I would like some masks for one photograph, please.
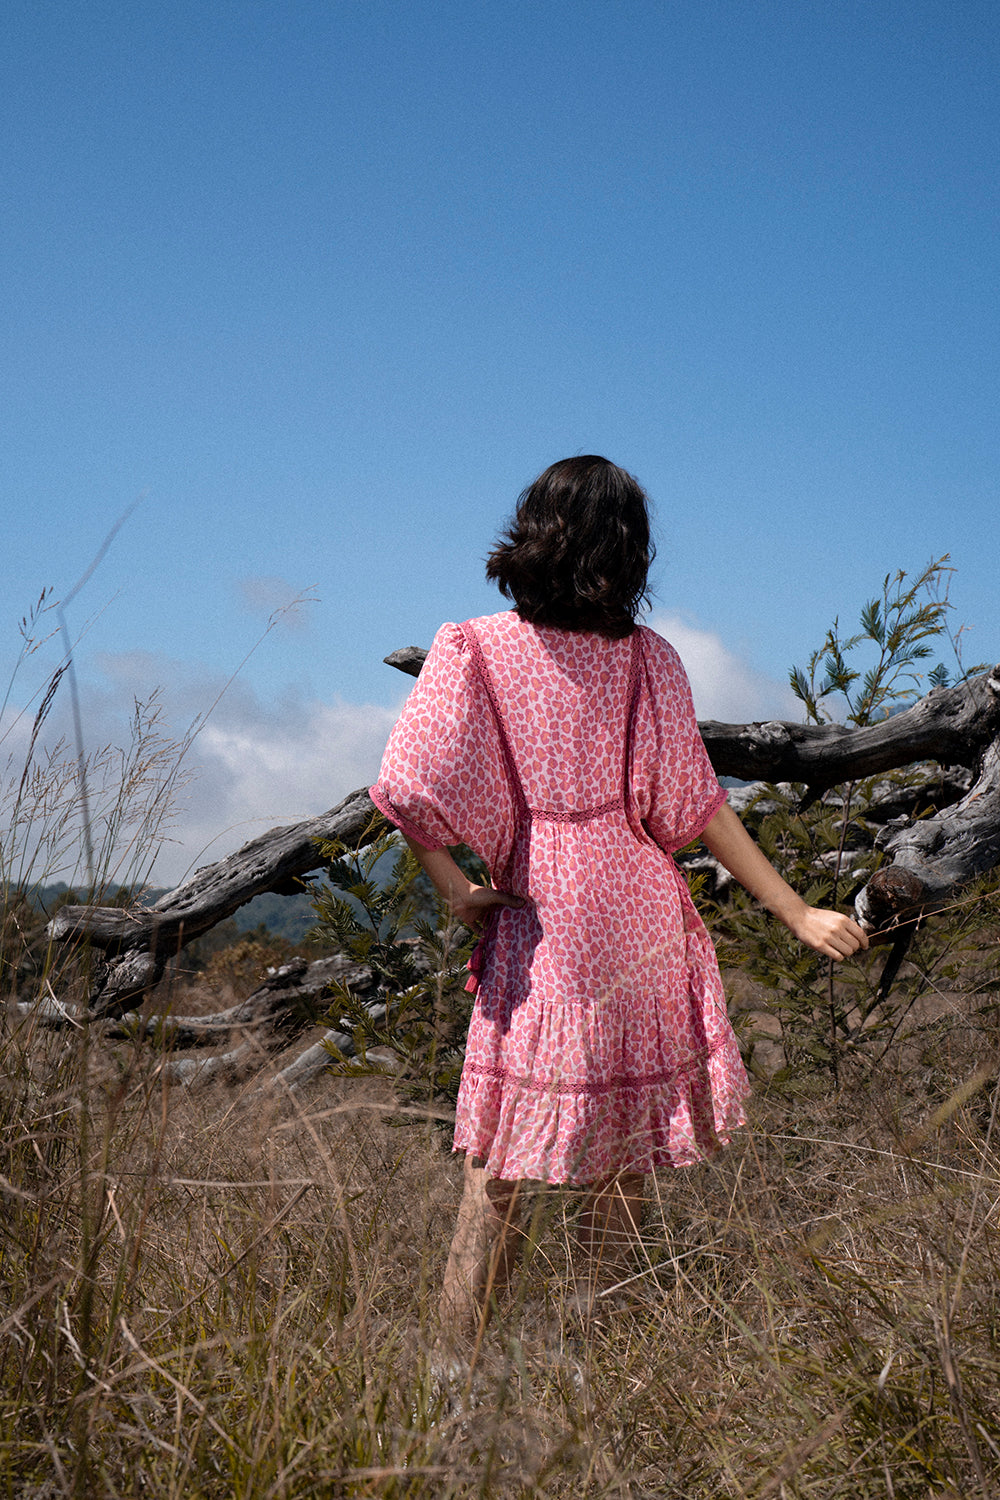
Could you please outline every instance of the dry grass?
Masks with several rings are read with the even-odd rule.
[[[563,1495],[717,1497],[993,1496],[1000,1487],[1000,1373],[995,1015],[961,993],[899,1040],[873,1079],[848,1079],[837,1097],[757,1091],[751,1129],[711,1164],[655,1179],[634,1280],[600,1305],[587,1327],[567,1311],[571,1198],[538,1198],[521,1281],[489,1331],[469,1393],[441,1392],[430,1369],[434,1299],[460,1188],[440,1126],[398,1110],[379,1080],[326,1078],[294,1102],[254,1094],[166,1092],[149,1048],[107,1047],[81,1031],[68,1040],[10,1018],[3,1042],[3,1175],[0,1495],[194,1497]]]
[[[929,1496],[990,1500],[1000,1492],[1000,1381],[998,1081],[996,933],[946,940],[895,1020],[880,1018],[840,1060],[838,1089],[816,1070],[756,1088],[750,1129],[711,1163],[654,1180],[634,1275],[584,1321],[571,1312],[573,1199],[554,1193],[536,1198],[519,1284],[492,1322],[470,1381],[444,1390],[432,1367],[434,1304],[461,1186],[441,1123],[395,1105],[385,1080],[325,1077],[293,1100],[245,1090],[168,1091],[152,1044],[110,1044],[96,1027],[46,1032],[18,1012],[15,995],[73,994],[74,973],[55,974],[26,894],[48,877],[78,878],[81,827],[97,827],[94,882],[143,880],[185,753],[164,744],[154,712],[140,708],[126,757],[104,751],[92,765],[87,815],[75,761],[36,749],[62,668],[40,694],[23,773],[15,767],[0,798],[0,879],[5,899],[0,941],[0,1133],[0,1496],[250,1500],[332,1497],[602,1496],[679,1500],[923,1500]],[[749,1011],[767,1010],[754,1058],[771,1069],[804,1053],[788,994],[743,980],[737,997]],[[219,963],[217,992],[185,997],[184,1009],[215,1009],[239,978]],[[43,597],[23,626],[25,659],[35,652],[49,605]]]

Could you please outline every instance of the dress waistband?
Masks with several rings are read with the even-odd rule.
[[[623,811],[624,805],[623,800],[620,796],[597,806],[581,810],[565,811],[527,806],[525,810],[533,822],[580,823],[592,821],[609,813]]]

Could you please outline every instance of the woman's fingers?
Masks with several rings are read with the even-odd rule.
[[[796,935],[802,942],[835,961],[840,961],[869,946],[867,934],[854,920],[845,914],[818,908],[808,908],[801,923],[794,930]]]
[[[497,906],[503,906],[517,908],[523,906],[523,899],[485,886],[473,886],[466,896],[452,903],[453,914],[466,925],[475,928],[479,927],[490,910]]]

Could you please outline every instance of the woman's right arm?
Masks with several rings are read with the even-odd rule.
[[[844,913],[810,906],[789,886],[750,837],[736,813],[726,804],[721,807],[701,834],[701,839],[712,854],[741,884],[791,931],[799,941],[819,952],[838,961],[869,945],[867,935],[857,922]]]

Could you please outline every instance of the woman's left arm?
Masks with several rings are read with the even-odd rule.
[[[809,906],[785,881],[750,837],[736,813],[727,805],[723,805],[701,834],[701,839],[712,854],[748,892],[758,900],[792,932],[797,939],[818,952],[838,961],[868,946],[868,937],[858,923],[844,913]]]
[[[454,916],[469,927],[476,930],[492,907],[503,906],[518,908],[524,904],[521,899],[471,881],[459,867],[447,848],[427,849],[407,835],[403,835],[407,845]]]

